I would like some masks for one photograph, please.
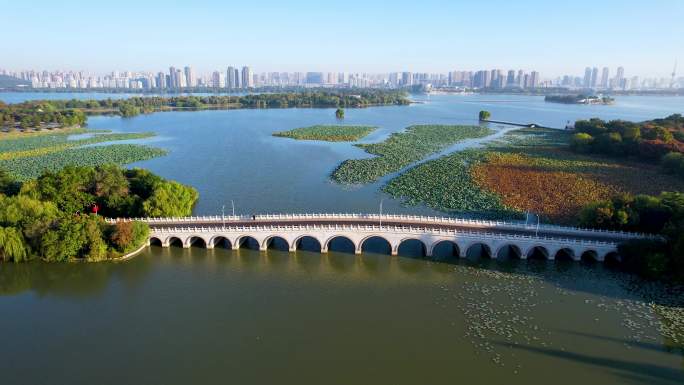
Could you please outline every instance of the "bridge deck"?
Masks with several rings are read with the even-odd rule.
[[[570,233],[562,228],[552,229],[541,227],[537,233],[535,226],[520,226],[516,227],[506,226],[491,226],[472,224],[461,224],[408,220],[402,220],[394,218],[382,219],[382,226],[393,227],[418,227],[442,230],[469,232],[476,232],[480,231],[484,233],[508,235],[515,235],[582,240],[615,243],[622,242],[627,238],[614,233],[589,232],[583,233]],[[189,222],[185,220],[165,220],[157,222],[148,222],[152,229],[174,227],[215,227],[225,225],[230,227],[269,226],[306,226],[353,225],[362,226],[379,224],[378,218],[341,218],[327,219],[323,218],[309,219],[270,219],[257,217],[254,221],[242,219],[238,220],[201,220]]]

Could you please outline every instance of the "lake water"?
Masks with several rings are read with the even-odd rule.
[[[0,264],[0,327],[5,332],[0,353],[0,379],[2,384],[121,384],[125,383],[348,384],[352,383],[423,384],[484,383],[505,384],[681,384],[684,380],[684,320],[682,292],[597,266],[561,262],[452,260],[438,254],[434,262],[419,258],[413,250],[398,258],[378,253],[380,246],[356,257],[341,246],[325,255],[312,251],[189,249],[152,247],[128,262],[93,264]],[[135,164],[198,188],[202,197],[195,211],[199,214],[229,213],[233,199],[238,214],[273,212],[375,212],[382,198],[385,212],[436,213],[424,207],[406,207],[378,192],[380,184],[344,188],[328,181],[329,173],[345,158],[367,156],[350,144],[295,141],[271,136],[271,132],[316,124],[336,124],[333,109],[287,109],[155,113],[132,118],[90,117],[89,127],[123,132],[155,131],[158,137],[134,142],[168,148],[170,155]],[[684,97],[618,97],[615,106],[579,106],[544,103],[541,97],[490,95],[413,97],[425,103],[404,107],[384,107],[346,110],[345,124],[373,124],[379,128],[364,141],[377,141],[412,124],[431,123],[475,124],[478,110],[491,110],[494,119],[563,127],[567,120],[597,116],[606,119],[644,120],[684,111]]]

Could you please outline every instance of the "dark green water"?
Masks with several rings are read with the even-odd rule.
[[[450,263],[368,253],[361,256],[337,252],[326,255],[305,251],[290,254],[282,251],[213,250],[154,247],[137,258],[126,263],[61,265],[0,265],[0,279],[3,339],[0,372],[6,384],[236,383],[245,384],[276,383],[290,384],[313,383],[340,384],[361,383],[404,384],[495,383],[620,384],[625,383],[680,384],[684,378],[682,348],[669,351],[659,327],[682,338],[681,331],[667,329],[667,321],[646,300],[673,301],[661,289],[596,266],[548,262],[509,264],[471,261]]]
[[[335,251],[328,253],[209,249],[151,248],[132,260],[120,263],[82,264],[0,264],[0,384],[137,384],[141,383],[424,384],[482,383],[501,384],[681,384],[684,380],[684,317],[682,293],[595,265],[536,261],[503,262],[474,260],[436,262],[415,257],[378,254],[380,247],[361,256]],[[160,136],[143,142],[170,149],[170,155],[138,164],[162,175],[196,186],[202,195],[196,213],[216,214],[233,199],[238,213],[304,211],[366,212],[377,210],[379,184],[349,189],[329,182],[328,175],[340,161],[363,153],[345,143],[298,142],[269,136],[273,131],[334,122],[334,110],[318,110],[261,110],[158,113],[129,119],[101,117],[91,119],[90,127],[127,131],[156,131]],[[374,142],[413,123],[473,123],[478,110],[489,109],[497,119],[563,126],[567,120],[598,115],[604,118],[646,119],[684,111],[683,98],[619,98],[615,106],[571,106],[545,104],[537,97],[485,96],[441,96],[416,106],[348,110],[345,123],[379,125],[379,130],[366,140]],[[385,196],[385,212],[435,213],[423,207],[405,207]]]

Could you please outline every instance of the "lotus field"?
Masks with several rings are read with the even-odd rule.
[[[462,140],[487,136],[492,132],[489,128],[478,126],[444,125],[417,125],[409,127],[403,132],[393,134],[383,142],[368,144],[357,144],[356,146],[364,149],[369,153],[377,156],[372,158],[362,159],[350,159],[343,162],[332,174],[332,179],[339,183],[350,184],[357,184],[373,182],[385,175],[396,172],[409,165]]]
[[[316,125],[314,126],[298,128],[287,131],[276,132],[272,134],[273,136],[291,138],[297,140],[312,140],[338,142],[356,141],[370,134],[377,127],[368,126],[334,125]]]
[[[422,164],[389,181],[382,190],[410,204],[424,203],[437,210],[448,212],[498,213],[502,217],[527,211],[540,214],[543,219],[561,223],[575,223],[578,210],[588,203],[609,199],[618,193],[645,194],[654,195],[666,190],[684,190],[684,181],[674,176],[663,174],[657,166],[591,155],[580,155],[571,152],[567,145],[568,134],[561,131],[525,128],[511,132],[502,140],[482,149],[474,149],[448,155]]]
[[[17,179],[24,180],[36,177],[46,170],[56,171],[70,164],[81,166],[93,166],[108,163],[113,163],[121,165],[160,156],[166,154],[164,150],[141,145],[127,144],[121,144],[86,147],[94,144],[152,137],[154,133],[104,133],[92,131],[78,130],[79,131],[61,132],[0,140],[0,168],[4,169],[14,175]],[[68,137],[76,132],[90,134],[91,136],[73,139]]]
[[[146,133],[123,133],[99,134],[86,138],[74,140],[67,140],[66,134],[55,137],[47,136],[34,138],[42,140],[28,141],[31,143],[22,143],[21,139],[17,140],[12,140],[12,142],[19,142],[17,147],[25,149],[17,150],[12,150],[11,144],[0,142],[0,148],[4,147],[10,150],[1,150],[0,155],[0,160],[5,160],[37,156],[77,147],[106,142],[147,138],[156,135],[147,131]]]
[[[423,204],[440,211],[460,214],[470,212],[476,212],[490,217],[501,218],[516,217],[514,211],[507,207],[497,195],[480,187],[474,183],[470,175],[470,166],[482,161],[485,155],[480,151],[474,149],[450,154],[417,166],[392,179],[384,186],[382,190],[397,198],[403,199],[405,203],[410,205]]]

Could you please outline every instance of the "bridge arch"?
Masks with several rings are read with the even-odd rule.
[[[278,250],[287,251],[289,250],[290,246],[285,236],[274,234],[266,237],[263,241],[261,247],[262,250],[266,250],[270,248]]]
[[[185,247],[192,247],[194,246],[207,248],[209,244],[203,237],[197,235],[194,235],[187,237],[185,243]]]
[[[259,250],[261,243],[254,237],[250,235],[241,235],[237,237],[237,238],[235,243],[233,247],[236,248],[246,248],[255,250]]]
[[[324,250],[324,243],[319,240],[316,236],[304,234],[305,235],[300,235],[295,238],[292,243],[291,248],[295,250],[322,251]],[[318,245],[314,247],[314,241]]]
[[[359,248],[352,238],[344,235],[333,235],[327,239],[324,243],[323,251],[328,251],[333,248],[337,250],[334,251],[339,251],[339,249],[346,249],[346,247],[338,247],[344,245],[339,245],[339,243],[346,243],[352,247],[350,249],[352,253],[358,252]]]
[[[529,247],[525,253],[527,259],[548,260],[550,256],[550,254],[547,248],[541,245],[534,245],[530,247]]]
[[[441,259],[453,257],[459,258],[461,255],[461,246],[457,242],[450,240],[438,240],[431,245],[429,250],[429,254],[432,258]]]
[[[374,240],[378,240],[378,249],[384,250],[378,254],[393,254],[394,249],[391,242],[387,239],[381,235],[373,234],[375,235],[369,235],[365,237],[359,242],[358,247],[358,252],[363,252],[367,242],[369,241],[373,242]]]
[[[430,250],[427,245],[422,239],[414,237],[406,237],[399,241],[395,248],[393,252],[394,255],[401,255],[410,256],[425,257],[430,256]]]
[[[573,249],[568,247],[566,247],[559,249],[555,254],[555,255],[554,259],[558,261],[568,261],[572,260],[572,261],[576,260],[576,258],[575,253]]]
[[[221,235],[216,235],[209,239],[208,245],[211,247],[219,247],[228,248],[228,249],[232,248],[232,243],[228,236]]]
[[[499,247],[496,251],[494,255],[497,259],[508,260],[518,259],[522,259],[523,255],[521,250],[519,246],[514,244],[504,244]]]
[[[154,236],[151,236],[149,240],[150,245],[161,246],[165,245],[164,244],[162,240],[158,237]]]
[[[606,252],[602,259],[606,264],[614,266],[619,264],[623,261],[621,257],[617,251],[609,251],[607,252]]]
[[[590,263],[594,263],[599,261],[599,256],[597,251],[593,249],[587,249],[581,252],[580,259],[581,261]]]
[[[166,245],[168,245],[170,247],[174,246],[183,247],[183,242],[181,239],[181,238],[174,236],[169,236],[166,240]]]
[[[485,242],[481,241],[475,241],[468,244],[465,248],[465,257],[482,258],[492,258],[492,247]]]

